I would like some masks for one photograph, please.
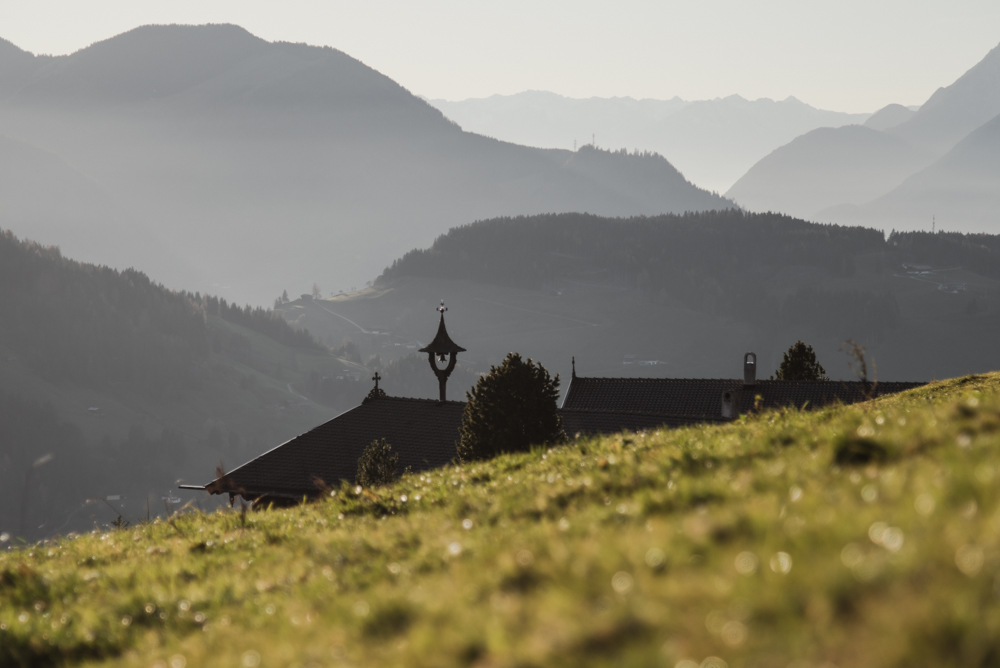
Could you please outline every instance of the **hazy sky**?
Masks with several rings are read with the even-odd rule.
[[[0,0],[0,36],[35,53],[65,54],[145,23],[237,23],[262,38],[332,46],[348,53],[421,95],[454,100],[534,89],[554,91],[571,97],[608,96],[702,99],[737,93],[749,98],[794,96],[817,107],[847,111],[872,111],[888,103],[920,104],[939,86],[949,84],[1000,42],[1000,2],[993,0],[618,0],[614,2],[529,0],[428,2],[412,0],[368,0],[352,2],[317,0]]]

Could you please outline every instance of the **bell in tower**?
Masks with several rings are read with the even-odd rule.
[[[456,366],[458,353],[467,351],[451,340],[447,332],[444,320],[444,314],[447,310],[442,299],[438,310],[440,314],[439,328],[433,341],[418,351],[428,353],[429,363],[439,382],[440,396],[440,402],[446,401],[446,381]],[[438,367],[438,362],[443,363],[447,362],[447,366],[442,369]]]

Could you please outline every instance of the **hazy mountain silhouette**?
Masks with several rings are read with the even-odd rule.
[[[725,190],[759,159],[796,136],[819,127],[863,122],[869,114],[849,114],[816,109],[792,97],[779,102],[765,98],[749,101],[737,95],[700,101],[606,98],[574,99],[543,91],[527,91],[520,94],[459,101],[431,100],[432,104],[467,130],[530,146],[569,148],[576,141],[589,144],[593,133],[599,146],[648,149],[663,154],[694,183],[712,189]]]
[[[1000,209],[1000,115],[970,134],[944,156],[923,170],[911,176],[890,192],[861,207],[837,207],[821,214],[821,218],[829,218],[857,224],[879,224],[901,230],[929,229],[933,217],[937,219],[937,230],[995,233],[1000,227],[997,214]]]
[[[965,136],[1000,113],[1000,46],[949,86],[938,90],[908,120],[893,124],[906,113],[891,105],[872,118],[868,133],[847,129],[823,135],[825,141],[801,137],[777,150],[752,168],[726,194],[754,210],[781,210],[840,223],[868,220],[874,224],[874,213],[865,213],[864,203],[883,195],[942,156]],[[903,223],[898,218],[886,224],[905,224],[904,229],[922,228],[924,219],[931,220],[929,213]],[[795,192],[782,180],[794,176]],[[923,196],[921,201],[933,210],[933,205]],[[949,198],[961,197],[959,188]]]
[[[474,98],[458,101],[435,99],[427,101],[466,130],[530,146],[558,148],[570,148],[576,140],[580,145],[590,143],[592,134],[596,134],[598,145],[633,148],[633,143],[629,139],[636,126],[658,122],[691,103],[676,97],[668,100],[640,99],[626,97],[574,99],[546,91],[531,90],[511,95],[495,95],[485,98]]]
[[[180,263],[137,251],[133,261],[169,284],[261,303],[286,288],[303,293],[316,281],[325,288],[345,288],[372,275],[370,269],[460,223],[496,215],[576,210],[615,215],[724,208],[732,203],[687,183],[664,159],[591,150],[545,150],[522,147],[462,131],[438,111],[385,76],[335,49],[266,42],[235,26],[144,26],[67,56],[47,59],[0,100],[0,122],[6,133],[58,155],[113,196],[139,228],[154,230],[165,247],[176,250]],[[33,228],[2,218],[15,232],[33,236]],[[77,226],[74,220],[59,218],[50,225]],[[17,50],[7,60],[25,60]]]
[[[899,104],[889,104],[878,111],[866,120],[863,125],[868,128],[881,131],[884,131],[899,125],[904,122],[912,118],[916,112],[909,108]]]
[[[46,59],[42,58],[37,58],[32,54],[19,48],[8,41],[0,38],[0,98],[10,93],[25,81]]]
[[[910,120],[892,129],[893,133],[940,156],[955,145],[968,134],[1000,113],[1000,45],[989,52],[982,60],[949,86],[939,89],[927,100]]]
[[[821,128],[808,133],[779,148],[753,166],[726,194],[747,209],[758,211],[777,211],[812,220],[821,209],[845,203],[861,204],[897,186],[918,167],[929,163],[933,157],[896,136],[861,126],[854,125],[838,128]]]

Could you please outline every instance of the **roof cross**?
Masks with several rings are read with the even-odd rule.
[[[445,306],[443,298],[440,303],[440,305],[436,310],[443,315],[444,312],[448,311],[448,308]]]
[[[377,371],[376,371],[372,379],[375,383],[375,387],[377,390],[378,386],[378,383],[382,378]]]

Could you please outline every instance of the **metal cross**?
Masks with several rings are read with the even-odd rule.
[[[448,310],[448,309],[445,305],[443,299],[442,299],[440,303],[440,305],[436,310],[442,314]]]
[[[378,386],[378,382],[383,378],[378,374],[377,370],[372,378],[372,379],[375,383],[375,387],[377,388]]]

